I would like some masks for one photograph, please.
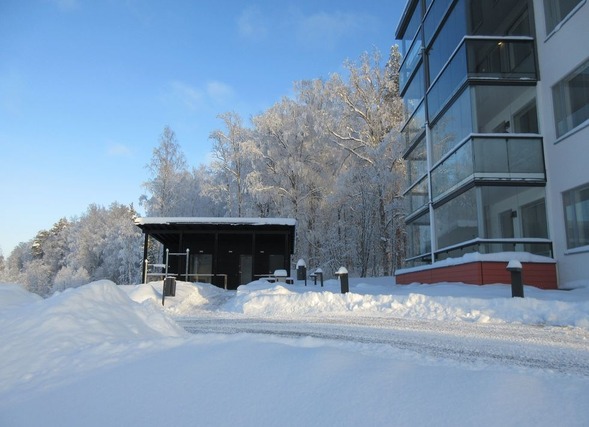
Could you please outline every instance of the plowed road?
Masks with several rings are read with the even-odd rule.
[[[259,318],[210,312],[197,317],[175,319],[189,332],[195,334],[234,334],[241,333],[270,335],[295,339],[307,337],[329,341],[357,343],[376,349],[381,348],[412,353],[420,356],[469,364],[504,365],[589,377],[589,331],[577,328],[567,328],[512,324],[498,324],[399,319],[387,317],[355,317],[351,316],[302,318]]]

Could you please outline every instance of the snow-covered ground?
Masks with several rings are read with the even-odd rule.
[[[589,418],[589,287],[566,291],[544,291],[526,286],[524,299],[512,299],[510,286],[449,284],[396,286],[391,278],[351,280],[350,294],[341,295],[337,281],[327,281],[323,287],[256,282],[228,292],[205,284],[178,283],[176,297],[168,297],[161,306],[161,282],[135,286],[119,286],[107,281],[96,282],[43,299],[12,284],[0,284],[0,426],[298,426],[363,425],[378,426],[461,425],[588,426]],[[196,334],[187,333],[180,325],[192,325]],[[503,340],[501,334],[514,335]]]

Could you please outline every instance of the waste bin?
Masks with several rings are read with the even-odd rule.
[[[173,277],[166,277],[164,280],[164,296],[175,296],[176,288],[176,279]]]

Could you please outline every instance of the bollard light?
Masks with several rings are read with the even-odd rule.
[[[304,260],[303,259],[299,259],[297,263],[296,270],[297,268],[297,281],[305,280],[304,281],[304,285],[307,286],[307,273],[306,264]]]
[[[519,297],[523,298],[524,294],[522,276],[522,270],[523,268],[521,262],[517,260],[510,260],[508,264],[506,269],[511,272],[511,281],[512,297]]]
[[[342,266],[342,267],[338,268],[340,269],[334,274],[339,277],[341,289],[341,293],[348,293],[349,291],[349,285],[348,272],[346,268]]]

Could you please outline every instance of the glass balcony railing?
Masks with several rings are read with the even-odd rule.
[[[522,39],[513,40],[509,39],[468,39],[466,42],[467,49],[468,73],[469,78],[490,79],[506,79],[529,80],[536,80],[535,52],[533,40],[529,39],[524,40]]]
[[[405,149],[409,149],[409,148],[425,130],[425,102],[422,101],[420,105],[417,108],[415,112],[409,119],[405,125],[402,131],[403,136],[405,141]]]
[[[545,181],[545,173],[542,143],[542,138],[518,137],[480,137],[476,136],[471,138],[438,165],[432,172],[432,192],[435,199],[473,180],[532,180]]]
[[[405,195],[405,197],[408,202],[408,209],[410,213],[414,213],[428,203],[428,194],[427,177],[425,177],[412,187]]]
[[[488,38],[464,38],[462,43],[439,76],[428,90],[427,97],[429,118],[432,122],[438,114],[467,79],[477,81],[486,80],[495,80],[499,82],[510,82],[535,81],[537,77],[536,63],[533,38]]]
[[[422,47],[421,39],[417,38],[412,45],[410,49],[406,55],[403,61],[399,71],[399,89],[401,93],[404,91],[405,87],[411,76],[417,67],[421,59]]]

